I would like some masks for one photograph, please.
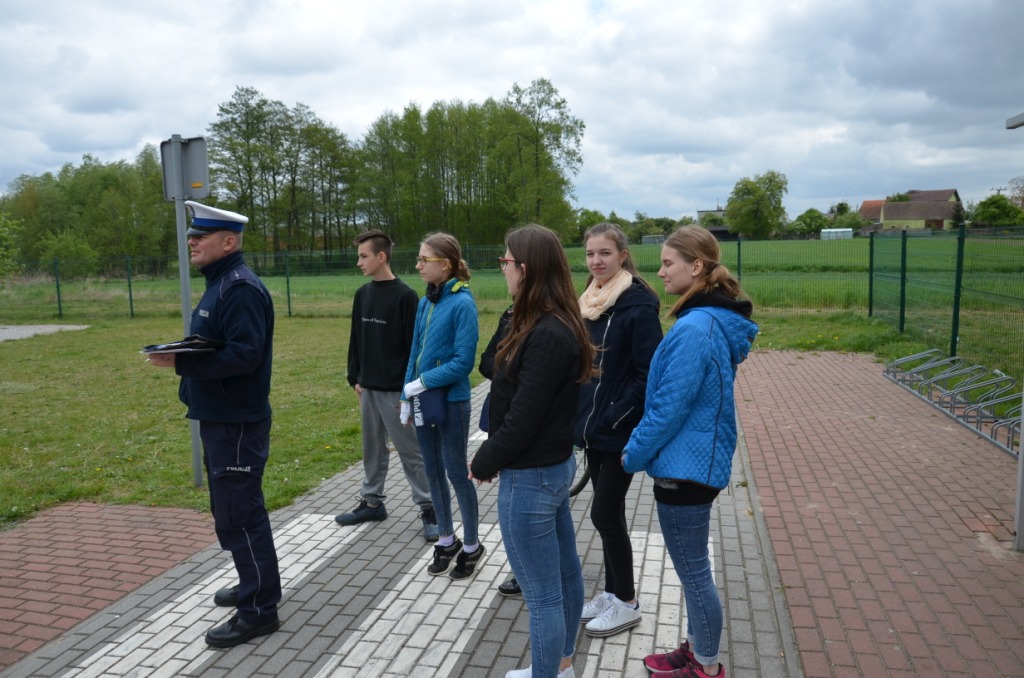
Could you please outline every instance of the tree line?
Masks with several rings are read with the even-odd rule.
[[[692,218],[651,217],[639,211],[630,219],[573,206],[573,179],[582,167],[581,144],[585,126],[551,82],[540,78],[524,88],[515,83],[502,99],[489,98],[482,103],[436,102],[425,110],[412,102],[399,113],[387,111],[374,120],[361,139],[353,141],[301,102],[290,108],[250,87],[238,87],[207,130],[212,194],[205,202],[249,215],[245,248],[254,252],[339,250],[349,247],[355,234],[370,227],[389,233],[400,246],[414,246],[427,231],[443,230],[473,244],[500,243],[508,228],[539,221],[559,232],[565,242],[578,242],[587,227],[605,220],[620,224],[633,242],[694,222]],[[0,199],[0,277],[18,270],[17,261],[83,261],[83,272],[92,272],[101,256],[166,257],[176,251],[173,204],[163,200],[163,179],[158,150],[150,144],[131,162],[103,163],[88,154],[77,167],[69,163],[56,173],[18,177]],[[782,172],[770,171],[738,180],[723,211],[704,215],[700,223],[751,238],[812,235],[827,227],[859,228],[864,223],[847,202],[836,203],[825,213],[811,208],[790,222],[783,205],[789,182]],[[969,203],[958,218],[978,224],[1020,223],[1024,217],[1024,176],[1010,181],[1009,195],[993,195],[977,205]]]
[[[437,102],[425,110],[411,103],[400,113],[386,112],[372,123],[361,140],[353,141],[302,103],[290,108],[249,87],[238,87],[229,101],[222,104],[206,135],[210,161],[211,197],[203,201],[250,216],[245,245],[248,251],[307,251],[349,248],[355,234],[368,228],[381,228],[403,246],[413,246],[425,232],[443,229],[470,243],[499,243],[509,228],[529,222],[544,223],[570,240],[579,233],[578,212],[572,207],[573,179],[582,167],[581,143],[585,127],[548,79],[539,79],[524,88],[515,83],[501,101],[489,97],[484,103]],[[131,162],[102,163],[87,154],[79,167],[69,163],[56,173],[18,177],[0,200],[0,244],[10,257],[24,260],[95,259],[100,255],[165,256],[176,251],[173,204],[163,200],[162,170],[157,149],[149,145]]]

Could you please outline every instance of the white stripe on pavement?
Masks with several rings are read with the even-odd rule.
[[[101,644],[96,651],[83,658],[66,676],[80,676],[86,678],[113,675],[136,675],[171,676],[195,672],[206,662],[216,658],[203,641],[206,630],[224,621],[234,613],[234,609],[212,607],[211,598],[218,589],[236,583],[234,566],[230,564],[220,568],[164,606],[114,639]],[[282,584],[285,593],[296,589],[315,571],[318,564],[331,557],[365,530],[366,524],[349,527],[338,526],[331,515],[303,514],[282,528],[274,530],[275,547],[278,553]]]

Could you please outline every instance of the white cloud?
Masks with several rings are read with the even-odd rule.
[[[425,108],[436,101],[500,99],[515,82],[525,86],[538,77],[549,78],[586,126],[583,168],[575,183],[580,206],[631,216],[634,211],[676,217],[724,204],[736,180],[775,168],[789,176],[789,215],[845,199],[853,204],[911,188],[958,188],[965,199],[979,200],[1021,173],[1024,133],[1004,130],[1005,119],[1024,111],[1019,26],[1024,18],[1024,4],[1010,0],[908,0],[898,3],[875,0],[723,0],[714,4],[698,0],[511,0],[502,4],[463,0],[394,0],[389,3],[323,3],[306,0],[200,1],[53,0],[5,6],[0,12],[0,73],[7,94],[0,115],[0,188],[18,176],[56,170],[89,154],[104,162],[133,158],[147,143],[155,145],[175,134],[203,135],[238,86],[252,87],[290,107],[300,102],[356,140],[380,114],[414,103]]]

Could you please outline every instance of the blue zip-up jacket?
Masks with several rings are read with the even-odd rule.
[[[734,381],[738,365],[747,355],[759,327],[741,313],[720,306],[692,306],[684,309],[658,348],[652,361],[648,379],[645,414],[625,446],[623,462],[626,472],[645,470],[651,477],[687,481],[718,489],[728,485],[737,439],[734,396]]]
[[[417,310],[411,351],[406,373],[405,384],[419,378],[427,389],[450,387],[447,396],[449,402],[467,402],[471,397],[469,375],[474,368],[479,329],[476,304],[467,283],[453,278],[443,284],[437,303],[432,302],[426,296],[421,299]],[[408,400],[403,388],[402,400]]]
[[[200,269],[206,279],[206,290],[191,316],[190,332],[207,338],[226,342],[224,347],[213,353],[177,353],[174,370],[182,377],[178,396],[188,408],[186,417],[194,420],[231,423],[260,421],[272,415],[269,400],[274,323],[274,308],[269,292],[252,270],[246,265],[241,251],[236,251]]]
[[[592,342],[597,349],[595,361],[600,371],[596,377],[581,387],[574,427],[574,442],[578,447],[619,454],[643,414],[648,371],[652,357],[663,335],[657,296],[641,281],[634,277],[632,285],[623,292],[612,306],[596,320],[585,320]]]

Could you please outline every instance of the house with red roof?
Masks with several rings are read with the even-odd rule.
[[[864,200],[860,207],[859,214],[862,219],[869,222],[873,226],[877,228],[881,226],[881,213],[885,200]]]
[[[859,214],[865,219],[870,221],[873,225],[862,230],[866,232],[882,230],[950,230],[956,227],[955,219],[957,207],[961,205],[960,198],[956,189],[941,189],[937,190],[909,190],[905,195],[910,199],[904,200],[870,200],[862,202]]]

